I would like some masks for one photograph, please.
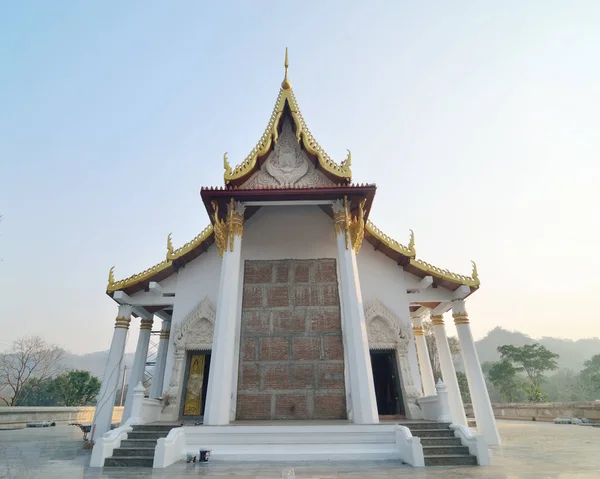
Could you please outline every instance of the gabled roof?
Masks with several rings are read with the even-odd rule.
[[[202,188],[201,195],[212,221],[211,200],[224,201],[232,197],[245,201],[274,198],[284,201],[302,199],[307,196],[324,198],[346,196],[362,197],[367,200],[367,216],[371,206],[375,190],[375,185],[351,185],[351,154],[339,165],[328,156],[309,131],[300,111],[288,78],[288,57],[286,48],[285,75],[274,109],[266,129],[257,145],[243,162],[233,169],[224,157],[225,176],[225,187],[215,188]],[[246,187],[241,185],[254,173],[258,171],[279,139],[285,115],[292,118],[296,139],[318,169],[333,181],[334,185],[263,187]],[[396,261],[406,271],[419,277],[432,276],[435,284],[454,291],[462,285],[469,286],[473,292],[480,284],[475,263],[471,276],[457,274],[417,259],[412,231],[408,246],[401,244],[384,233],[367,218],[364,238],[377,250]],[[167,254],[163,261],[141,272],[120,280],[114,279],[114,267],[110,269],[107,292],[111,297],[117,290],[129,294],[148,289],[150,282],[159,282],[176,273],[178,269],[204,253],[215,242],[213,227],[210,223],[204,230],[193,239],[179,248],[174,248],[169,234],[167,241]],[[246,217],[251,216],[256,207],[246,209]]]
[[[293,120],[294,129],[297,140],[308,155],[314,162],[316,167],[322,170],[334,183],[341,184],[349,183],[351,179],[351,156],[349,151],[345,160],[339,164],[333,161],[316,140],[308,128],[299,107],[292,88],[288,78],[288,53],[286,48],[285,67],[285,75],[272,113],[266,128],[258,143],[241,163],[233,168],[229,164],[226,153],[224,157],[224,165],[225,171],[224,176],[225,184],[239,186],[260,168],[261,164],[267,157],[277,142],[283,123],[284,117],[287,113]]]

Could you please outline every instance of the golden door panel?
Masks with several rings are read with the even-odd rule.
[[[203,390],[205,366],[206,357],[205,354],[192,354],[190,358],[189,371],[186,383],[186,389],[184,406],[183,411],[183,416],[199,416],[203,414],[202,407]]]

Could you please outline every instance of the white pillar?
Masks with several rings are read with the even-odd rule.
[[[446,333],[443,317],[442,315],[433,315],[431,319],[438,351],[441,369],[444,382],[448,390],[448,396],[453,423],[468,426],[458,382]]]
[[[120,305],[115,323],[115,327],[108,358],[105,368],[101,386],[98,396],[90,438],[90,442],[93,442],[111,430],[112,417],[117,388],[119,383],[121,369],[121,365],[132,311],[132,307],[128,305]]]
[[[122,421],[125,422],[131,417],[134,390],[139,383],[143,382],[145,366],[147,359],[149,342],[153,320],[151,319],[141,319],[138,340],[134,357],[134,361],[129,379]]]
[[[233,204],[232,198],[226,221],[220,220],[216,209],[214,226],[217,245],[222,256],[222,262],[210,367],[207,391],[204,419],[204,425],[227,425],[230,421],[230,409],[232,400],[233,386],[234,363],[236,344],[236,323],[239,319],[238,308],[238,298],[240,291],[241,249],[243,229],[243,222],[244,206],[240,203]]]
[[[353,419],[355,424],[375,424],[379,422],[373,379],[361,290],[356,260],[355,250],[361,249],[362,235],[359,230],[365,227],[362,212],[358,218],[351,218],[348,209],[347,201],[338,200],[333,204],[335,230],[338,252],[342,308],[344,325],[343,332],[344,346],[347,351],[349,362],[350,394],[352,403]]]
[[[412,319],[414,324],[413,330],[421,374],[424,396],[436,395],[436,386],[430,359],[421,317],[416,317]]]
[[[452,305],[453,315],[457,331],[472,403],[478,430],[482,433],[487,444],[491,446],[501,444],[501,440],[497,427],[491,403],[483,374],[471,331],[468,317],[463,300],[453,300]]]
[[[160,332],[157,357],[151,384],[150,394],[150,398],[159,398],[162,396],[166,364],[166,360],[168,355],[168,348],[169,342],[171,321],[163,320],[162,323],[162,328]]]

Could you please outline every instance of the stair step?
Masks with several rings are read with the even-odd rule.
[[[143,431],[145,432],[137,431],[133,431],[128,433],[128,439],[135,439],[154,440],[156,441],[157,439],[167,437],[169,431]]]
[[[420,422],[398,422],[399,425],[408,427],[411,431],[416,430],[428,430],[435,429],[433,430],[444,429],[449,429],[451,423],[428,422],[424,422],[418,421]]]
[[[423,451],[425,456],[438,455],[469,455],[469,450],[467,446],[457,445],[434,445],[432,446],[423,446]]]
[[[113,450],[113,457],[145,457],[154,456],[155,447],[138,448],[140,447],[120,447]]]
[[[461,455],[463,454],[455,455],[426,455],[424,459],[425,459],[425,466],[437,466],[460,465],[477,465],[477,457],[470,455]]]
[[[169,431],[174,428],[180,427],[182,425],[170,425],[150,424],[145,425],[136,425],[132,426],[133,431],[141,432],[152,431]]]
[[[454,437],[421,437],[420,440],[423,447],[428,446],[461,446],[462,444],[460,438]]]
[[[104,467],[152,467],[154,458],[153,456],[145,456],[141,457],[112,457],[106,458],[104,463]]]
[[[454,431],[450,429],[421,429],[411,430],[412,435],[420,438],[431,437],[439,438],[444,437],[454,437]]]
[[[154,448],[157,444],[157,439],[125,439],[121,441],[121,447],[126,448]]]

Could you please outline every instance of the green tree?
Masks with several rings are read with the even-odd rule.
[[[519,388],[517,376],[517,370],[510,361],[506,360],[506,359],[498,362],[492,363],[488,370],[488,378],[495,388],[506,402],[514,402],[518,400],[519,394]]]
[[[465,373],[461,371],[456,371],[456,374],[463,403],[468,404],[466,403],[471,403],[471,399],[468,385],[468,381]]]
[[[592,394],[600,394],[600,354],[597,354],[590,359],[584,363],[584,367],[580,374],[582,380],[585,384]]]
[[[539,388],[544,378],[544,372],[557,369],[558,365],[556,360],[559,356],[538,343],[519,347],[508,345],[499,346],[498,350],[501,355],[501,359],[510,361],[514,365],[516,370],[521,372],[525,372],[526,376],[536,388]]]
[[[56,406],[57,402],[54,391],[54,383],[53,379],[49,379],[39,380],[34,378],[26,382],[23,387],[23,392],[20,396],[16,405],[19,406]]]
[[[42,381],[53,377],[62,370],[62,361],[65,352],[57,346],[47,343],[38,336],[16,339],[7,352],[0,354],[0,400],[7,406],[14,406],[26,400],[28,395],[33,389],[25,387],[28,382],[34,380]]]
[[[90,372],[81,370],[72,370],[65,374],[61,374],[54,379],[53,389],[60,404],[66,406],[83,406],[92,402],[96,397],[100,388],[100,381],[96,377],[91,375]]]

